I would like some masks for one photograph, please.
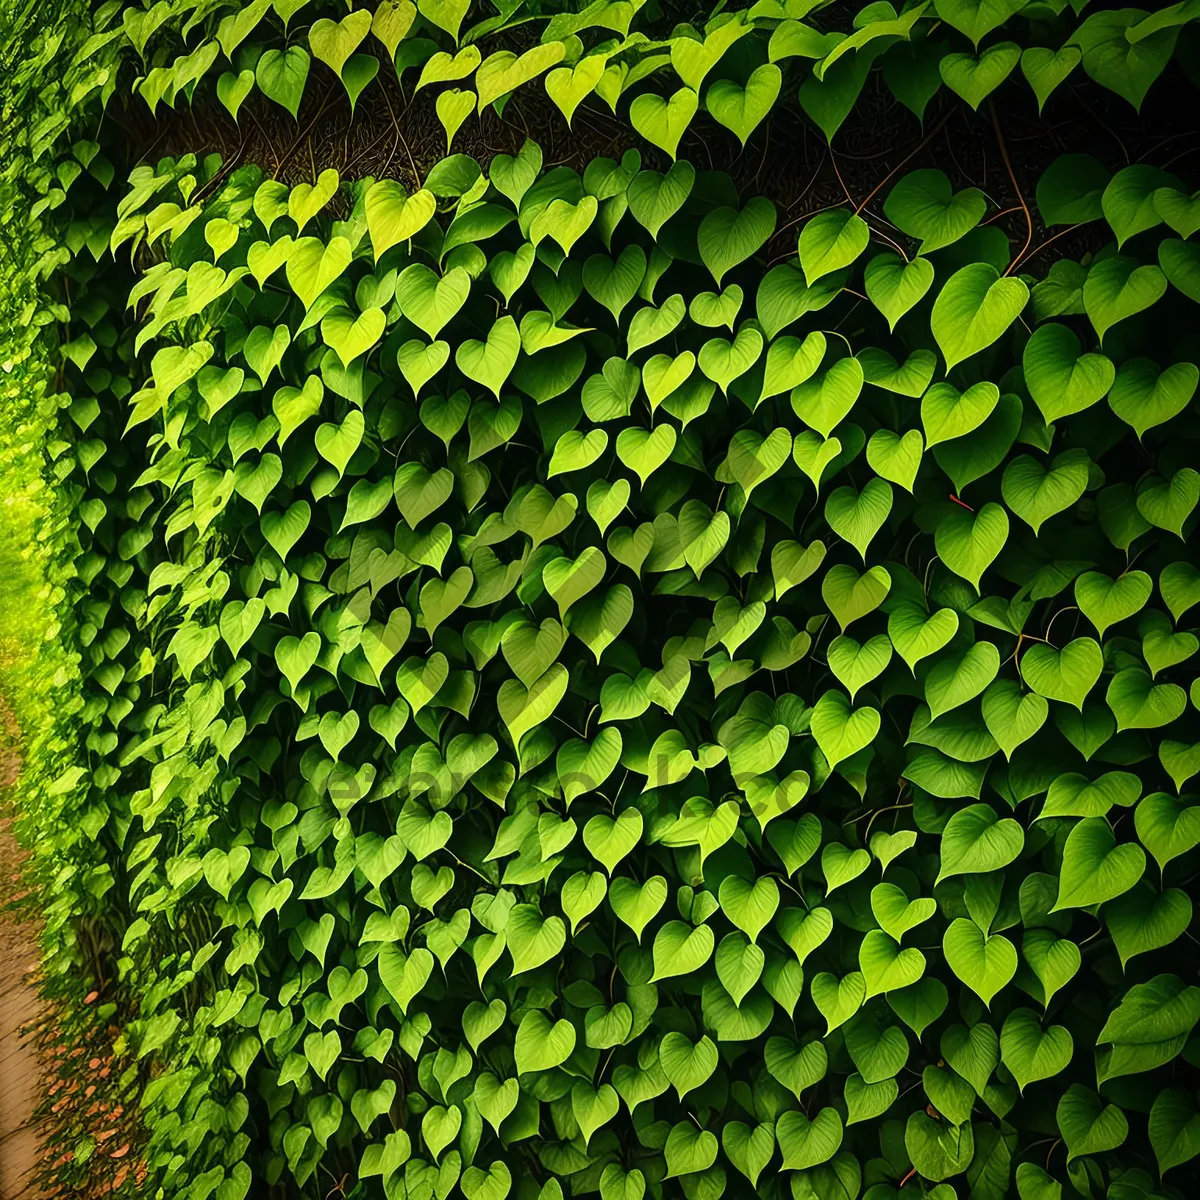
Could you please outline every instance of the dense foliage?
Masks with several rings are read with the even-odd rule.
[[[1032,90],[1040,107],[1078,71],[1137,107],[1180,47],[1195,46],[1191,24],[1199,12],[1190,0],[1149,12],[1136,8],[1085,8],[1087,0],[937,0],[895,8],[888,0],[875,0],[851,15],[828,0],[760,0],[751,7],[705,14],[627,0],[596,0],[586,6],[570,0],[500,0],[473,14],[471,0],[384,0],[373,10],[302,0],[178,0],[123,6],[115,0],[85,51],[109,51],[123,45],[136,52],[141,69],[131,86],[152,111],[201,98],[218,102],[236,118],[252,92],[297,116],[315,62],[339,78],[353,107],[393,71],[416,92],[432,87],[448,147],[467,118],[492,106],[499,112],[517,90],[540,87],[567,121],[593,96],[671,157],[700,109],[744,143],[778,104],[796,97],[800,108],[830,139],[847,119],[872,70],[879,72],[891,93],[920,119],[943,86],[975,109],[1011,75]],[[1194,55],[1183,52],[1180,61],[1190,71]]]
[[[447,83],[436,106],[446,128],[540,78],[554,102],[671,81],[620,112],[672,159],[698,105],[743,139],[790,97],[831,136],[875,64],[901,101],[947,86],[977,106],[976,72],[1062,80],[1075,66],[1135,104],[1188,35],[1197,6],[1085,13],[1049,5],[869,5],[843,37],[814,6],[764,3],[689,31],[648,7],[597,3],[580,15],[507,8],[473,26],[455,4],[383,4],[371,13],[288,3],[122,6],[113,0],[81,26],[29,44],[7,86],[4,221],[26,231],[5,261],[4,359],[21,419],[6,415],[3,451],[24,515],[8,537],[33,545],[46,650],[23,677],[30,813],[48,900],[50,962],[61,985],[102,982],[141,1101],[151,1194],[229,1200],[268,1193],[502,1200],[506,1195],[892,1197],[1186,1197],[1200,1153],[1200,1003],[1191,896],[1200,845],[1191,781],[1200,773],[1196,519],[1200,196],[1168,169],[1064,154],[1020,197],[1022,242],[1011,241],[994,200],[928,167],[879,177],[871,192],[798,220],[698,160],[651,170],[637,151],[574,168],[546,163],[535,139],[488,162],[450,155],[415,185],[321,171],[295,187],[214,154],[138,163],[121,184],[97,114],[128,82],[152,107],[214,95],[233,113],[253,89],[298,113],[311,51],[364,106],[383,57]],[[1039,265],[1079,230],[1100,250]]]

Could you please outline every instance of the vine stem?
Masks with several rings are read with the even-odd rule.
[[[856,215],[861,213],[864,209],[893,176],[927,145],[928,145],[947,123],[954,110],[949,108],[945,114],[922,140],[894,167],[888,172],[857,207],[855,211]]]
[[[1065,613],[1074,611],[1079,612],[1077,606],[1067,606],[1054,614],[1047,626],[1044,632],[1044,641],[1048,644],[1052,644],[1050,641],[1050,635],[1053,624],[1059,617]]]
[[[833,153],[831,147],[829,157],[836,177],[848,202],[852,205],[855,203],[853,197],[846,184],[842,176],[836,161],[836,157]],[[859,211],[856,206],[855,213]]]
[[[1015,259],[1012,270],[1015,270],[1036,256],[1051,244],[1060,238],[1074,232],[1080,228],[1082,223],[1078,223],[1069,226],[1047,238],[1037,246]]]
[[[988,105],[991,118],[1004,164],[1024,215],[1027,228],[1026,238],[1021,250],[1004,273],[1010,275],[1029,249],[1033,235],[1032,215],[1016,177],[1003,135],[997,113],[993,103],[989,100]]]

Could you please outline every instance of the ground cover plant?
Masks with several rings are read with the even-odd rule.
[[[1145,10],[1036,5],[756,5],[744,12],[386,3],[372,9],[255,3],[102,7],[19,47],[6,111],[5,210],[14,238],[4,355],[22,416],[4,434],[51,670],[22,672],[30,836],[47,902],[50,987],[96,991],[143,1128],[128,1194],[210,1196],[720,1197],[1187,1197],[1197,1175],[1200,992],[1192,897],[1200,854],[1196,657],[1200,216],[1185,126],[1131,156],[1126,125],[1159,88],[1186,123],[1195,5]],[[1003,130],[1071,96],[1078,70],[1099,140],[1024,147]],[[882,162],[842,150],[861,105],[881,96],[909,122]],[[817,131],[828,196],[773,161],[801,127]],[[78,1130],[64,1178],[85,1182],[105,1150]],[[603,105],[623,131],[596,145],[579,132]],[[992,157],[973,184],[956,155]]]

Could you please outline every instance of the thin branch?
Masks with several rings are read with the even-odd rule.
[[[1024,212],[1027,228],[1026,240],[1021,250],[1004,274],[1011,274],[1016,265],[1029,249],[1033,235],[1033,226],[1032,215],[1016,178],[994,104],[989,100],[988,106],[1003,160],[1021,208]]]
[[[1030,260],[1056,240],[1081,228],[1083,223],[1078,223],[1061,230],[1043,241],[1027,253],[1015,259],[1011,270],[1015,271],[1019,267]]]
[[[885,175],[856,209],[856,214],[860,214],[876,195],[900,169],[906,165],[916,154],[932,141],[945,125],[954,111],[953,107],[948,109],[946,113],[920,142],[894,167]]]
[[[855,203],[853,197],[846,184],[842,176],[831,146],[829,154],[830,161],[839,184],[843,191],[849,204],[853,206]]]

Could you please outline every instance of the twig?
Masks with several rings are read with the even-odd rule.
[[[896,173],[904,166],[938,134],[948,121],[954,110],[950,108],[924,138],[894,167],[885,175],[856,209],[856,213],[860,213]]]
[[[1027,228],[1026,240],[1021,250],[1005,272],[1006,275],[1011,274],[1022,257],[1027,252],[1032,241],[1033,231],[1032,216],[1015,175],[994,105],[989,99],[988,106],[1004,163],[1021,208],[1024,212]]]
[[[395,132],[397,138],[403,146],[412,171],[414,188],[418,188],[422,182],[420,173],[417,169],[409,146],[401,131],[397,118],[385,90],[384,97]]]
[[[1083,223],[1076,223],[1047,238],[1036,247],[1023,256],[1018,256],[1010,269],[1014,271],[1020,266],[1029,261],[1056,240],[1081,228]]]
[[[283,167],[292,158],[303,142],[310,134],[323,114],[334,91],[332,87],[327,89],[316,114],[306,128],[300,133],[284,155],[277,162],[273,173],[276,179],[280,177]]]
[[[855,202],[842,176],[831,147],[829,153],[830,161],[837,179],[850,205],[854,206]]]

